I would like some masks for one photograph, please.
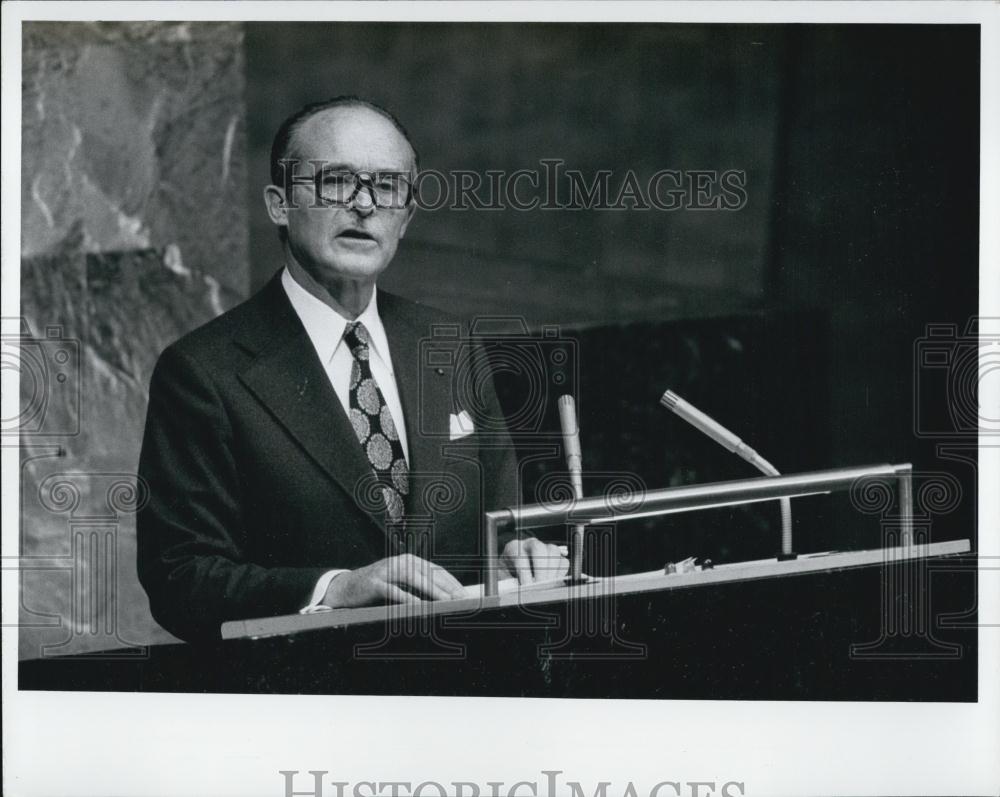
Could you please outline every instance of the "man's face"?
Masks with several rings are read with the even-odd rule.
[[[321,286],[334,286],[346,280],[373,282],[389,264],[412,216],[413,205],[403,208],[374,207],[371,193],[362,185],[350,207],[324,206],[317,202],[313,185],[290,186],[286,214],[289,247],[297,263]],[[292,146],[296,175],[309,178],[321,169],[356,172],[400,172],[410,175],[413,168],[413,153],[404,136],[383,116],[364,107],[342,107],[321,112],[307,119],[293,135]]]

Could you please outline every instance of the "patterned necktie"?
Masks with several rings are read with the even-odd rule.
[[[408,468],[398,433],[383,395],[373,376],[370,365],[370,334],[361,322],[352,322],[345,329],[344,338],[354,357],[350,383],[350,422],[380,484],[388,519],[393,522],[400,522],[404,511],[404,498],[409,492]]]

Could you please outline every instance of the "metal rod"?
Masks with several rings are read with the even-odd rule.
[[[667,488],[636,494],[616,494],[579,500],[529,505],[505,509],[518,529],[570,523],[589,523],[619,519],[632,514],[647,513],[658,510],[663,513],[725,503],[741,503],[848,489],[859,477],[896,476],[895,468],[886,464],[865,467],[845,468],[773,477],[760,477],[707,484]]]
[[[498,526],[501,522],[508,521],[512,519],[508,510],[501,510],[496,512],[487,512],[485,516],[485,546],[487,566],[484,590],[486,596],[494,596],[498,594],[499,573]]]
[[[624,520],[634,516],[667,514],[729,504],[736,504],[821,493],[848,490],[858,479],[876,477],[899,477],[910,466],[878,464],[862,467],[842,468],[780,476],[761,477],[699,485],[665,488],[638,494],[613,495],[547,504],[536,504],[491,511],[485,514],[486,549],[489,562],[486,575],[485,595],[497,595],[498,563],[497,539],[500,529],[511,527],[517,530],[566,524],[595,523]],[[909,525],[912,532],[912,513]]]
[[[570,556],[570,565],[568,577],[572,583],[578,583],[584,579],[582,575],[585,533],[586,528],[584,524],[577,524],[572,527],[571,535]]]
[[[913,545],[913,507],[912,484],[912,465],[908,463],[894,466],[899,479],[899,494],[901,537],[901,546],[906,547]]]

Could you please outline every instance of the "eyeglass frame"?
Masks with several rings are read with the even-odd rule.
[[[397,170],[365,170],[355,171],[348,169],[326,169],[324,161],[308,161],[313,165],[315,173],[310,178],[296,176],[294,172],[294,164],[299,163],[297,159],[282,160],[282,164],[286,169],[285,190],[287,194],[294,185],[312,185],[317,206],[351,208],[359,192],[363,186],[367,188],[375,209],[403,210],[412,204],[414,196],[414,183],[410,178],[410,172]],[[379,204],[374,183],[380,175],[392,175],[404,177],[407,193],[403,205]],[[322,195],[320,182],[331,174],[352,174],[354,181],[354,189],[346,200],[331,200]],[[287,171],[287,164],[293,164],[291,176]]]

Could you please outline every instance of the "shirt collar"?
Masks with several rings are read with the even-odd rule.
[[[349,320],[311,294],[297,282],[286,267],[281,274],[282,285],[296,313],[300,319],[323,364],[328,363],[341,343]],[[390,361],[387,337],[378,312],[377,301],[377,288],[374,288],[369,303],[356,320],[362,322],[369,333],[371,349],[388,365]]]

